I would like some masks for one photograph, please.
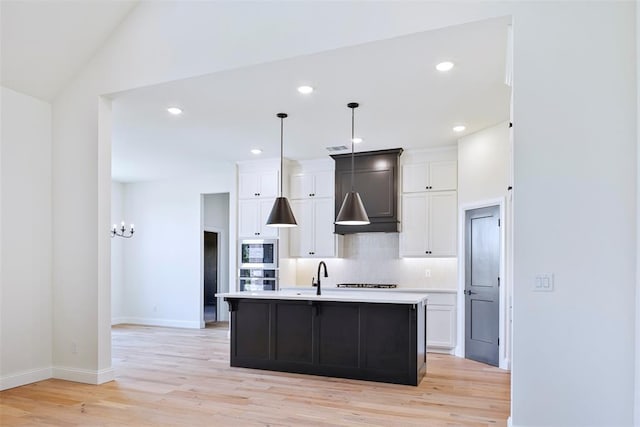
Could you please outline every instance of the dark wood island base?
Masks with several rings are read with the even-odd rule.
[[[305,300],[269,299],[224,296],[231,313],[231,366],[402,384],[417,386],[426,373],[426,300],[412,303],[382,303],[329,301],[318,298]]]

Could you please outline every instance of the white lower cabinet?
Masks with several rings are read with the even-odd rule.
[[[333,229],[334,217],[333,219],[334,207],[333,199],[327,198],[323,199],[309,199],[291,200],[291,206],[298,226],[290,229],[290,234],[289,249],[291,257],[334,257],[337,255],[336,246],[336,236]]]
[[[427,304],[427,350],[431,352],[449,353],[452,354],[456,344],[456,296],[455,292],[448,293],[429,293]]]
[[[266,226],[267,220],[273,206],[275,199],[255,199],[253,200],[239,200],[238,231],[240,237],[273,238],[278,237],[278,229],[274,227],[270,227]]]

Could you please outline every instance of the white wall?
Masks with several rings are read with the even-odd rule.
[[[125,217],[136,225],[135,237],[125,242],[124,251],[124,287],[125,313],[121,322],[141,324],[195,328],[201,327],[202,313],[202,235],[203,224],[201,194],[220,193],[229,193],[235,198],[235,165],[231,164],[225,169],[218,167],[216,173],[177,180],[134,183],[126,184],[124,194]],[[228,209],[232,219],[228,227],[231,231],[227,242],[235,242],[235,224],[236,208],[234,204]],[[235,264],[235,251],[229,251],[227,265]]]
[[[124,292],[123,276],[124,258],[123,250],[127,240],[119,237],[112,237],[111,243],[111,323],[116,324],[123,323],[122,319],[125,315],[123,291]],[[127,221],[124,215],[123,197],[125,184],[114,181],[111,184],[111,223],[120,227],[121,221]],[[132,222],[129,220],[126,227]]]
[[[0,90],[1,117],[0,198],[2,202],[1,232],[0,236],[2,269],[0,279],[2,299],[0,309],[0,390],[51,377],[52,353],[52,275],[51,176],[51,104],[3,87]]]
[[[508,193],[510,164],[509,151],[509,133],[508,122],[504,122],[459,139],[458,144],[458,204],[463,205],[500,197],[506,197]]]
[[[500,341],[499,366],[506,369],[509,367],[511,336],[512,257],[510,244],[513,226],[511,219],[512,203],[508,188],[511,184],[511,155],[509,122],[504,122],[458,139],[458,193],[459,217],[458,232],[460,253],[464,255],[465,217],[465,210],[486,206],[499,204],[502,212],[501,225],[502,249],[500,300]],[[464,356],[465,320],[464,322],[466,300],[463,294],[458,294],[458,342],[457,355]],[[463,255],[458,266],[458,289],[463,290],[465,286],[465,260]]]
[[[233,282],[235,279],[235,269],[233,270],[234,274],[229,275],[229,266],[230,252],[234,252],[236,242],[229,239],[229,213],[230,201],[228,192],[219,194],[207,194],[203,195],[203,230],[218,231],[218,245],[220,249],[219,256],[218,274],[219,278],[218,285],[218,292],[227,292],[233,288]],[[218,298],[217,311],[217,321],[224,321],[228,320],[228,313],[227,304]]]
[[[635,394],[634,425],[640,426],[640,214],[640,197],[636,191],[636,290],[636,326],[635,367]],[[636,4],[636,159],[636,190],[640,189],[640,132],[638,132],[638,123],[640,123],[640,87],[638,84],[640,73],[640,15]]]
[[[515,273],[513,335],[513,422],[517,425],[631,425],[633,410],[635,254],[636,246],[636,75],[631,60],[635,54],[635,5],[631,2],[609,3],[582,3],[566,2],[529,7],[514,17],[514,213],[514,267]],[[555,291],[549,293],[532,291],[534,275],[546,272],[555,274]]]
[[[512,14],[514,23],[515,245],[513,388],[513,425],[629,425],[632,419],[635,268],[636,185],[635,76],[630,60],[635,54],[635,3],[629,2],[472,2],[463,4],[439,2],[306,2],[297,3],[147,2],[141,3],[54,102],[53,120],[54,336],[54,361],[84,372],[98,372],[99,354],[111,338],[101,330],[97,313],[110,302],[98,298],[100,277],[110,257],[97,251],[108,222],[109,206],[98,206],[99,195],[110,176],[99,166],[109,162],[98,136],[98,95],[201,74],[502,15]],[[556,274],[556,292],[547,294],[532,294],[531,279],[540,271]],[[73,357],[68,350],[71,341],[78,341],[80,353]],[[187,233],[199,233],[189,221]],[[604,291],[608,304],[602,304]],[[259,39],[260,49],[253,48]]]
[[[637,193],[636,202],[636,293],[635,314],[635,391],[634,422],[634,426],[640,426],[640,214],[640,197]],[[640,190],[640,134],[638,125],[640,122],[640,89],[637,78],[640,73],[640,14],[636,4],[636,93],[637,97],[636,106],[636,130],[637,148],[636,152],[637,160],[636,166],[637,172],[636,188]]]

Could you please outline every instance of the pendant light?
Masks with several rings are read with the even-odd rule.
[[[355,191],[354,180],[354,110],[360,105],[357,103],[350,103],[346,106],[352,110],[352,120],[351,145],[352,149],[351,156],[351,190],[346,195],[336,219],[335,224],[340,225],[364,225],[371,224],[359,194]]]
[[[266,223],[267,226],[276,227],[293,227],[298,226],[287,198],[282,195],[283,157],[283,121],[288,115],[285,113],[278,113],[277,116],[281,121],[281,131],[280,158],[281,162],[280,169],[280,188],[279,195],[276,199]]]

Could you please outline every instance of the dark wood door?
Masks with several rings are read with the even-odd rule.
[[[215,295],[217,291],[218,267],[218,234],[214,232],[210,232],[204,231],[204,307],[205,321],[216,321],[216,305],[217,303]]]
[[[499,309],[500,235],[500,214],[499,205],[466,211],[465,260],[465,357],[495,366],[499,365]]]

